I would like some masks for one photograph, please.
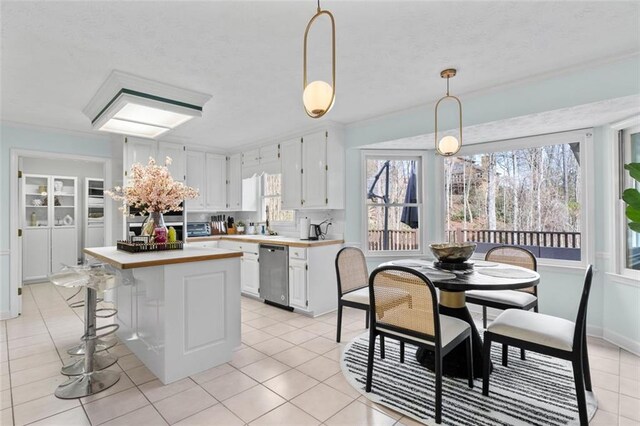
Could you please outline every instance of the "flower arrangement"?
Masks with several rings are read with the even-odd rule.
[[[179,211],[183,210],[180,205],[184,200],[196,198],[199,194],[198,190],[187,186],[181,182],[174,181],[167,167],[172,163],[171,157],[166,157],[164,166],[158,165],[151,156],[147,166],[135,162],[131,167],[129,184],[125,187],[117,186],[105,192],[116,201],[122,201],[121,211],[127,216],[130,206],[139,209],[141,214],[164,213],[171,211]]]

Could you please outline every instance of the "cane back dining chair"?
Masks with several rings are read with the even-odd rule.
[[[375,344],[376,336],[400,340],[400,363],[404,362],[404,344],[408,343],[435,352],[435,415],[436,423],[441,423],[442,415],[442,367],[443,357],[461,343],[465,341],[468,377],[468,386],[473,389],[473,366],[471,328],[469,324],[459,319],[439,314],[438,301],[434,285],[426,276],[416,270],[399,266],[386,266],[375,269],[369,280],[370,294],[370,313],[371,317],[366,384],[365,392],[372,392]],[[411,303],[400,302],[393,305],[388,304],[389,297],[399,291],[407,292],[411,297]]]
[[[489,326],[484,335],[483,358],[483,394],[488,397],[489,391],[490,357],[491,344],[495,342],[518,347],[531,351],[571,361],[572,365],[578,406],[580,424],[584,426],[588,425],[588,417],[585,391],[592,391],[586,336],[586,321],[588,302],[593,274],[591,264],[586,269],[583,289],[575,323],[568,320],[534,312],[515,309],[509,309],[500,314]]]
[[[538,307],[537,286],[532,286],[527,288],[516,290],[499,290],[495,291],[485,290],[473,290],[466,292],[466,302],[482,306],[483,328],[487,329],[487,308],[506,309],[517,309],[528,310],[532,309],[538,313]],[[485,254],[485,261],[502,263],[526,268],[537,272],[537,261],[535,256],[529,251],[523,248],[512,246],[499,246],[491,249]],[[507,363],[508,346],[503,346],[503,357]],[[521,349],[521,359],[525,360],[525,351]]]
[[[338,300],[337,335],[335,340],[339,343],[341,339],[341,335],[343,307],[349,307],[364,310],[366,314],[365,320],[367,329],[369,326],[369,304],[370,300],[369,293],[369,275],[365,257],[363,253],[360,249],[353,247],[345,247],[338,252],[336,258],[335,263],[337,278]],[[391,290],[388,294],[385,300],[388,304],[392,305],[397,302],[410,302],[410,296],[404,291],[395,291]],[[381,355],[384,359],[384,349],[383,349]],[[382,340],[382,347],[384,348],[384,342]]]

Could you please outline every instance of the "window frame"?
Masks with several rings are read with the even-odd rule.
[[[361,151],[361,170],[362,170],[360,183],[361,205],[361,239],[362,251],[367,258],[412,257],[424,257],[427,245],[426,235],[425,182],[425,171],[426,157],[424,151],[406,150],[384,150],[368,149]],[[368,208],[374,203],[369,203],[366,192],[367,178],[367,159],[387,160],[409,160],[414,159],[419,162],[416,168],[418,189],[417,187],[417,193],[419,197],[418,202],[414,205],[418,208],[420,225],[418,229],[419,235],[419,246],[418,250],[411,251],[403,250],[388,250],[370,251],[368,241]],[[407,205],[404,203],[393,203],[388,206],[400,207]]]
[[[615,244],[616,248],[615,253],[615,271],[617,274],[631,278],[637,281],[640,280],[640,271],[628,268],[626,263],[627,255],[627,240],[628,222],[625,213],[626,204],[622,198],[622,193],[626,188],[630,188],[633,181],[629,175],[622,167],[628,162],[631,154],[631,134],[640,133],[640,116],[637,116],[613,126],[615,133],[614,138],[617,138],[618,132],[621,132],[622,139],[613,144],[615,147],[614,163],[615,179],[615,187],[613,193],[615,197],[615,220],[613,221],[615,225]]]
[[[538,258],[538,266],[584,268],[588,264],[593,263],[594,217],[590,212],[593,206],[594,177],[593,164],[593,128],[584,129],[515,138],[464,145],[456,155],[461,157],[496,152],[540,147],[573,142],[580,143],[581,162],[580,166],[581,180],[580,190],[581,204],[581,261],[570,260],[545,258]],[[442,179],[441,192],[441,204],[443,237],[446,224],[446,195],[444,189],[444,183]],[[444,175],[444,156],[440,162],[440,173]],[[475,259],[484,259],[484,254],[476,253],[471,257]]]
[[[282,206],[282,172],[276,173],[271,173],[264,171],[260,176],[260,207],[261,209],[260,216],[263,222],[266,220],[266,199],[271,198],[280,198],[280,202]],[[281,176],[281,183],[280,193],[277,195],[266,195],[266,180],[268,175],[275,175],[278,174]],[[295,228],[296,224],[296,217],[297,212],[294,210],[290,210],[293,214],[291,221],[280,221],[270,220],[270,225],[281,227]],[[282,210],[288,210],[287,208]]]

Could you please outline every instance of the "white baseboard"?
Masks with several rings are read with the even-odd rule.
[[[3,311],[1,312],[0,313],[0,320],[6,320],[14,318],[11,313],[10,311]]]
[[[602,327],[596,326],[591,325],[587,324],[587,335],[589,336],[603,338],[604,331]]]
[[[610,330],[604,330],[603,339],[628,351],[636,355],[640,356],[640,342],[632,340],[618,333],[614,332]]]

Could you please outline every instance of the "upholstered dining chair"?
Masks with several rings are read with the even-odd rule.
[[[585,273],[584,284],[575,323],[568,320],[538,313],[516,309],[509,309],[500,314],[489,326],[484,334],[483,359],[483,394],[488,397],[489,391],[490,357],[491,346],[493,342],[519,347],[527,350],[571,361],[573,370],[579,414],[580,424],[584,426],[588,425],[588,419],[585,390],[592,391],[586,336],[586,322],[588,302],[593,274],[590,264]]]
[[[369,328],[369,276],[368,270],[365,257],[362,251],[355,247],[344,247],[337,253],[335,263],[337,278],[338,302],[337,333],[336,341],[339,343],[341,339],[342,317],[343,307],[349,307],[366,311],[366,327]],[[392,305],[396,303],[410,303],[410,296],[405,291],[390,291],[386,300],[387,304]],[[384,358],[384,348],[380,355]],[[385,346],[382,340],[382,349]]]
[[[376,336],[400,340],[400,362],[404,362],[404,344],[408,343],[435,352],[435,388],[436,392],[435,403],[436,423],[441,423],[442,415],[442,367],[443,357],[462,342],[466,343],[466,351],[468,378],[468,386],[473,389],[473,365],[471,331],[469,324],[459,319],[439,314],[438,302],[434,285],[426,276],[416,270],[399,266],[386,266],[375,269],[369,280],[370,294],[370,309],[371,321],[368,354],[367,374],[365,391],[370,393],[372,389]],[[411,304],[399,303],[391,306],[387,302],[390,296],[399,291],[407,292],[411,297]]]
[[[528,288],[516,290],[500,290],[496,291],[484,290],[474,290],[466,292],[466,302],[482,306],[483,328],[487,329],[487,307],[499,309],[516,309],[529,310],[533,308],[535,312],[538,312],[538,306],[537,287],[533,286]],[[537,270],[537,261],[535,256],[529,251],[523,248],[512,246],[499,246],[491,249],[485,254],[485,260],[488,261],[508,264],[523,267],[535,271]],[[503,362],[507,363],[508,346],[503,346]],[[521,349],[521,359],[525,360],[525,351]]]

